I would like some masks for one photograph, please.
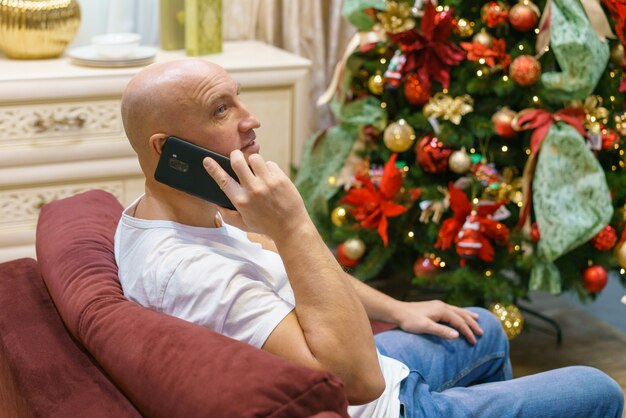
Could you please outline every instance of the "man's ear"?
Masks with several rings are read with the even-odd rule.
[[[166,134],[160,133],[156,133],[158,134],[153,134],[149,139],[149,145],[150,149],[160,156],[162,152],[163,148],[168,137]]]

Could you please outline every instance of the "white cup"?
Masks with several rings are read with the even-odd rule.
[[[109,34],[100,35],[92,37],[91,40],[93,46],[97,54],[105,58],[125,58],[130,56],[138,48],[141,39],[141,35],[134,33],[107,33]]]

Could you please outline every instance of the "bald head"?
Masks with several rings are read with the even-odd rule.
[[[224,72],[222,68],[217,65],[207,61],[198,59],[185,59],[153,64],[141,71],[131,79],[123,95],[121,107],[123,124],[127,136],[132,146],[137,153],[141,162],[148,155],[150,137],[157,133],[162,133],[184,137],[184,128],[192,122],[198,106],[197,91],[202,82]]]

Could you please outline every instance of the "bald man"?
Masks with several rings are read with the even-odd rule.
[[[262,159],[254,130],[261,124],[239,99],[239,86],[221,67],[199,58],[154,64],[140,71],[127,86],[122,99],[122,113],[125,131],[146,177],[145,193],[124,211],[115,238],[115,253],[124,295],[142,305],[188,320],[305,366],[334,372],[344,383],[352,417],[463,416],[493,401],[486,393],[463,387],[473,383],[496,382],[511,378],[507,341],[496,319],[482,308],[462,309],[438,301],[413,303],[395,300],[346,275],[319,236],[294,185],[275,163]],[[203,165],[238,209],[231,211],[156,182],[153,175],[167,137],[175,136],[228,157],[240,183],[235,181],[209,157],[204,160]],[[395,323],[400,329],[372,336],[369,319]],[[516,386],[498,390],[516,392]],[[496,409],[493,416],[505,416]]]

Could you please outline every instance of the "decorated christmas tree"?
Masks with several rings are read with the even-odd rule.
[[[327,98],[337,124],[309,139],[296,181],[313,218],[329,245],[336,249],[339,262],[363,280],[381,277],[406,277],[410,284],[442,290],[449,302],[461,305],[511,304],[536,289],[556,293],[572,289],[584,299],[592,298],[606,285],[608,270],[626,271],[626,181],[623,143],[626,136],[625,79],[626,5],[622,0],[567,0],[504,2],[346,0],[343,14],[359,30],[338,68]]]

